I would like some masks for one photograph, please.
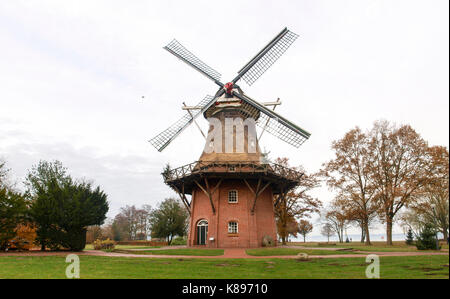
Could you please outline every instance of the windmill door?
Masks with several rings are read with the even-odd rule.
[[[197,227],[197,244],[200,245],[206,245],[207,235],[208,227],[208,223],[206,220],[202,220],[198,222]]]

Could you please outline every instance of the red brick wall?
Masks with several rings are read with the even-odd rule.
[[[199,187],[193,192],[192,201],[192,213],[188,239],[188,245],[192,246],[196,246],[197,242],[197,235],[196,226],[199,220],[206,219],[208,223],[207,247],[259,247],[262,243],[263,236],[269,235],[276,241],[276,229],[273,208],[272,191],[269,185],[257,199],[255,213],[251,213],[254,197],[253,193],[249,189],[243,180],[224,180],[213,195],[213,202],[216,209],[216,215],[213,214],[209,199]],[[228,221],[236,221],[238,224],[238,234],[232,236],[228,232]],[[228,190],[238,190],[238,203],[228,203]],[[256,189],[256,180],[248,180],[253,189]],[[210,180],[209,184],[212,189],[217,183],[217,181]],[[210,237],[215,237],[213,242],[208,241]]]

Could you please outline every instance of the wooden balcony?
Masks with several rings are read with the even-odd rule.
[[[278,193],[281,189],[286,190],[291,189],[299,183],[303,173],[294,170],[275,163],[268,163],[264,164],[252,162],[244,161],[210,162],[212,161],[197,161],[162,173],[165,183],[177,190],[183,189],[185,194],[190,194],[195,181],[201,178],[209,178],[250,179],[257,179],[261,178],[272,183],[274,193]]]

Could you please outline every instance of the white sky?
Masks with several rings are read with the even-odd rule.
[[[195,126],[191,126],[162,153],[157,152],[147,141],[182,116],[181,102],[194,105],[206,95],[216,92],[216,85],[191,69],[162,49],[174,37],[209,65],[222,73],[222,81],[231,80],[239,69],[285,26],[301,36],[278,62],[251,87],[240,84],[249,95],[261,101],[273,101],[279,96],[284,103],[276,111],[313,134],[311,138],[298,150],[265,133],[260,145],[271,152],[271,157],[288,156],[293,165],[303,164],[308,171],[317,171],[324,162],[332,157],[330,143],[358,124],[363,129],[370,128],[375,120],[383,118],[401,124],[410,123],[430,144],[449,146],[449,2],[445,0],[419,1],[405,0],[299,1],[161,1],[21,1],[0,1],[0,157],[6,160],[16,179],[20,182],[30,167],[41,159],[57,159],[62,161],[74,176],[93,179],[109,194],[110,208],[109,216],[114,216],[122,205],[154,205],[166,197],[174,194],[163,183],[160,173],[166,162],[179,166],[195,161],[200,156],[204,143]],[[334,195],[325,186],[314,193],[324,202],[329,202]],[[199,121],[206,128],[206,120]]]

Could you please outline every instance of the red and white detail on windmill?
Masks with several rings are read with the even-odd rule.
[[[225,84],[224,87],[225,90],[227,94],[231,94],[231,93],[233,89],[233,83],[231,82],[229,82]]]

